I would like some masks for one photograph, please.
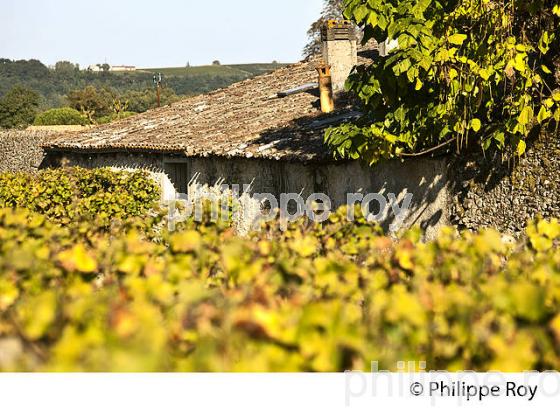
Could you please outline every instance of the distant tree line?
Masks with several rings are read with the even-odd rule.
[[[80,71],[79,66],[65,61],[56,63],[54,69],[50,69],[37,60],[27,60],[13,61],[5,59],[0,59],[0,98],[16,85],[21,85],[33,90],[41,95],[40,106],[41,110],[59,107],[66,105],[66,95],[73,90],[82,89],[89,85],[93,86],[99,89],[107,87],[114,89],[120,93],[131,89],[142,90],[151,87],[151,75],[147,73],[130,73],[126,75],[104,72]]]
[[[98,88],[94,86],[87,86],[82,89],[70,91],[65,97],[65,106],[48,109],[44,111],[40,110],[41,95],[29,88],[21,85],[16,85],[2,97],[0,97],[0,128],[22,128],[31,124],[38,125],[85,125],[106,123],[154,108],[157,104],[155,90],[148,89],[141,91],[131,90],[121,93],[108,87]],[[165,105],[175,102],[180,98],[170,88],[162,88],[161,93],[161,104]]]
[[[37,60],[18,60],[0,59],[0,128],[23,127],[33,123],[38,114],[50,111],[48,115],[36,119],[40,125],[55,125],[50,123],[60,121],[95,123],[107,122],[130,114],[143,112],[157,105],[156,94],[152,81],[153,73],[140,71],[123,73],[99,72],[83,70],[76,64],[66,61],[57,62],[53,68],[49,68]],[[225,76],[197,74],[196,76],[178,75],[166,77],[162,91],[161,100],[164,105],[176,101],[182,96],[196,95],[227,86],[246,77],[235,72],[230,76]],[[79,113],[81,120],[76,119],[75,114],[68,111],[51,111],[60,108],[71,108]]]

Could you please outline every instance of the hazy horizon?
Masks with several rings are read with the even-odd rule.
[[[112,65],[132,65],[142,68],[186,66],[187,62],[194,66],[211,64],[215,59],[224,64],[257,63],[268,63],[274,60],[286,63],[300,60],[302,50],[307,40],[306,33],[310,25],[320,15],[323,0],[285,0],[281,2],[250,0],[217,0],[211,5],[193,1],[162,0],[155,2],[124,0],[119,1],[99,0],[93,3],[84,3],[67,0],[4,0],[3,11],[0,17],[0,57],[14,60],[27,59],[37,59],[48,65],[65,60],[80,64],[81,69],[93,64],[106,62]]]

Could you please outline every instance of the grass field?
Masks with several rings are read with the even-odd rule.
[[[161,73],[165,76],[219,76],[233,77],[231,76],[248,77],[266,73],[285,66],[287,64],[275,63],[262,63],[258,64],[221,65],[183,67],[153,68],[145,68],[138,70],[141,71],[155,73]]]

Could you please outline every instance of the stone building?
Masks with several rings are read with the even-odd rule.
[[[76,134],[50,138],[43,146],[46,152],[45,166],[75,165],[93,167],[140,168],[150,170],[159,179],[165,200],[174,198],[177,192],[186,192],[191,181],[211,185],[222,180],[227,184],[251,184],[253,192],[274,194],[301,193],[305,198],[311,193],[324,193],[330,197],[334,206],[345,204],[349,193],[393,195],[399,204],[412,193],[412,201],[404,225],[420,224],[431,234],[441,224],[447,222],[446,162],[442,160],[393,161],[382,164],[373,169],[356,161],[335,161],[326,149],[323,140],[326,129],[359,116],[359,112],[342,90],[347,76],[356,64],[366,64],[377,55],[377,49],[370,47],[358,48],[352,30],[343,23],[331,23],[323,32],[323,55],[309,61],[301,62],[230,86],[207,94],[185,99],[174,104]],[[322,113],[319,95],[317,65],[322,61],[331,67],[332,86],[335,97],[335,111],[328,114]],[[381,217],[386,227],[394,218],[388,213]]]
[[[127,72],[136,71],[136,67],[135,66],[123,65],[117,65],[115,66],[111,66],[109,70],[109,71],[114,72]]]

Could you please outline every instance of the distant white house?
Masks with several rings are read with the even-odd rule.
[[[113,72],[127,72],[136,71],[136,67],[134,66],[122,65],[119,65],[115,66],[109,66],[109,67],[108,71]],[[96,64],[94,65],[90,65],[88,68],[89,71],[96,72],[102,72],[103,70],[103,65],[101,64]]]
[[[110,71],[115,72],[119,72],[136,71],[136,67],[134,66],[121,65],[119,66],[111,66],[109,70]]]

